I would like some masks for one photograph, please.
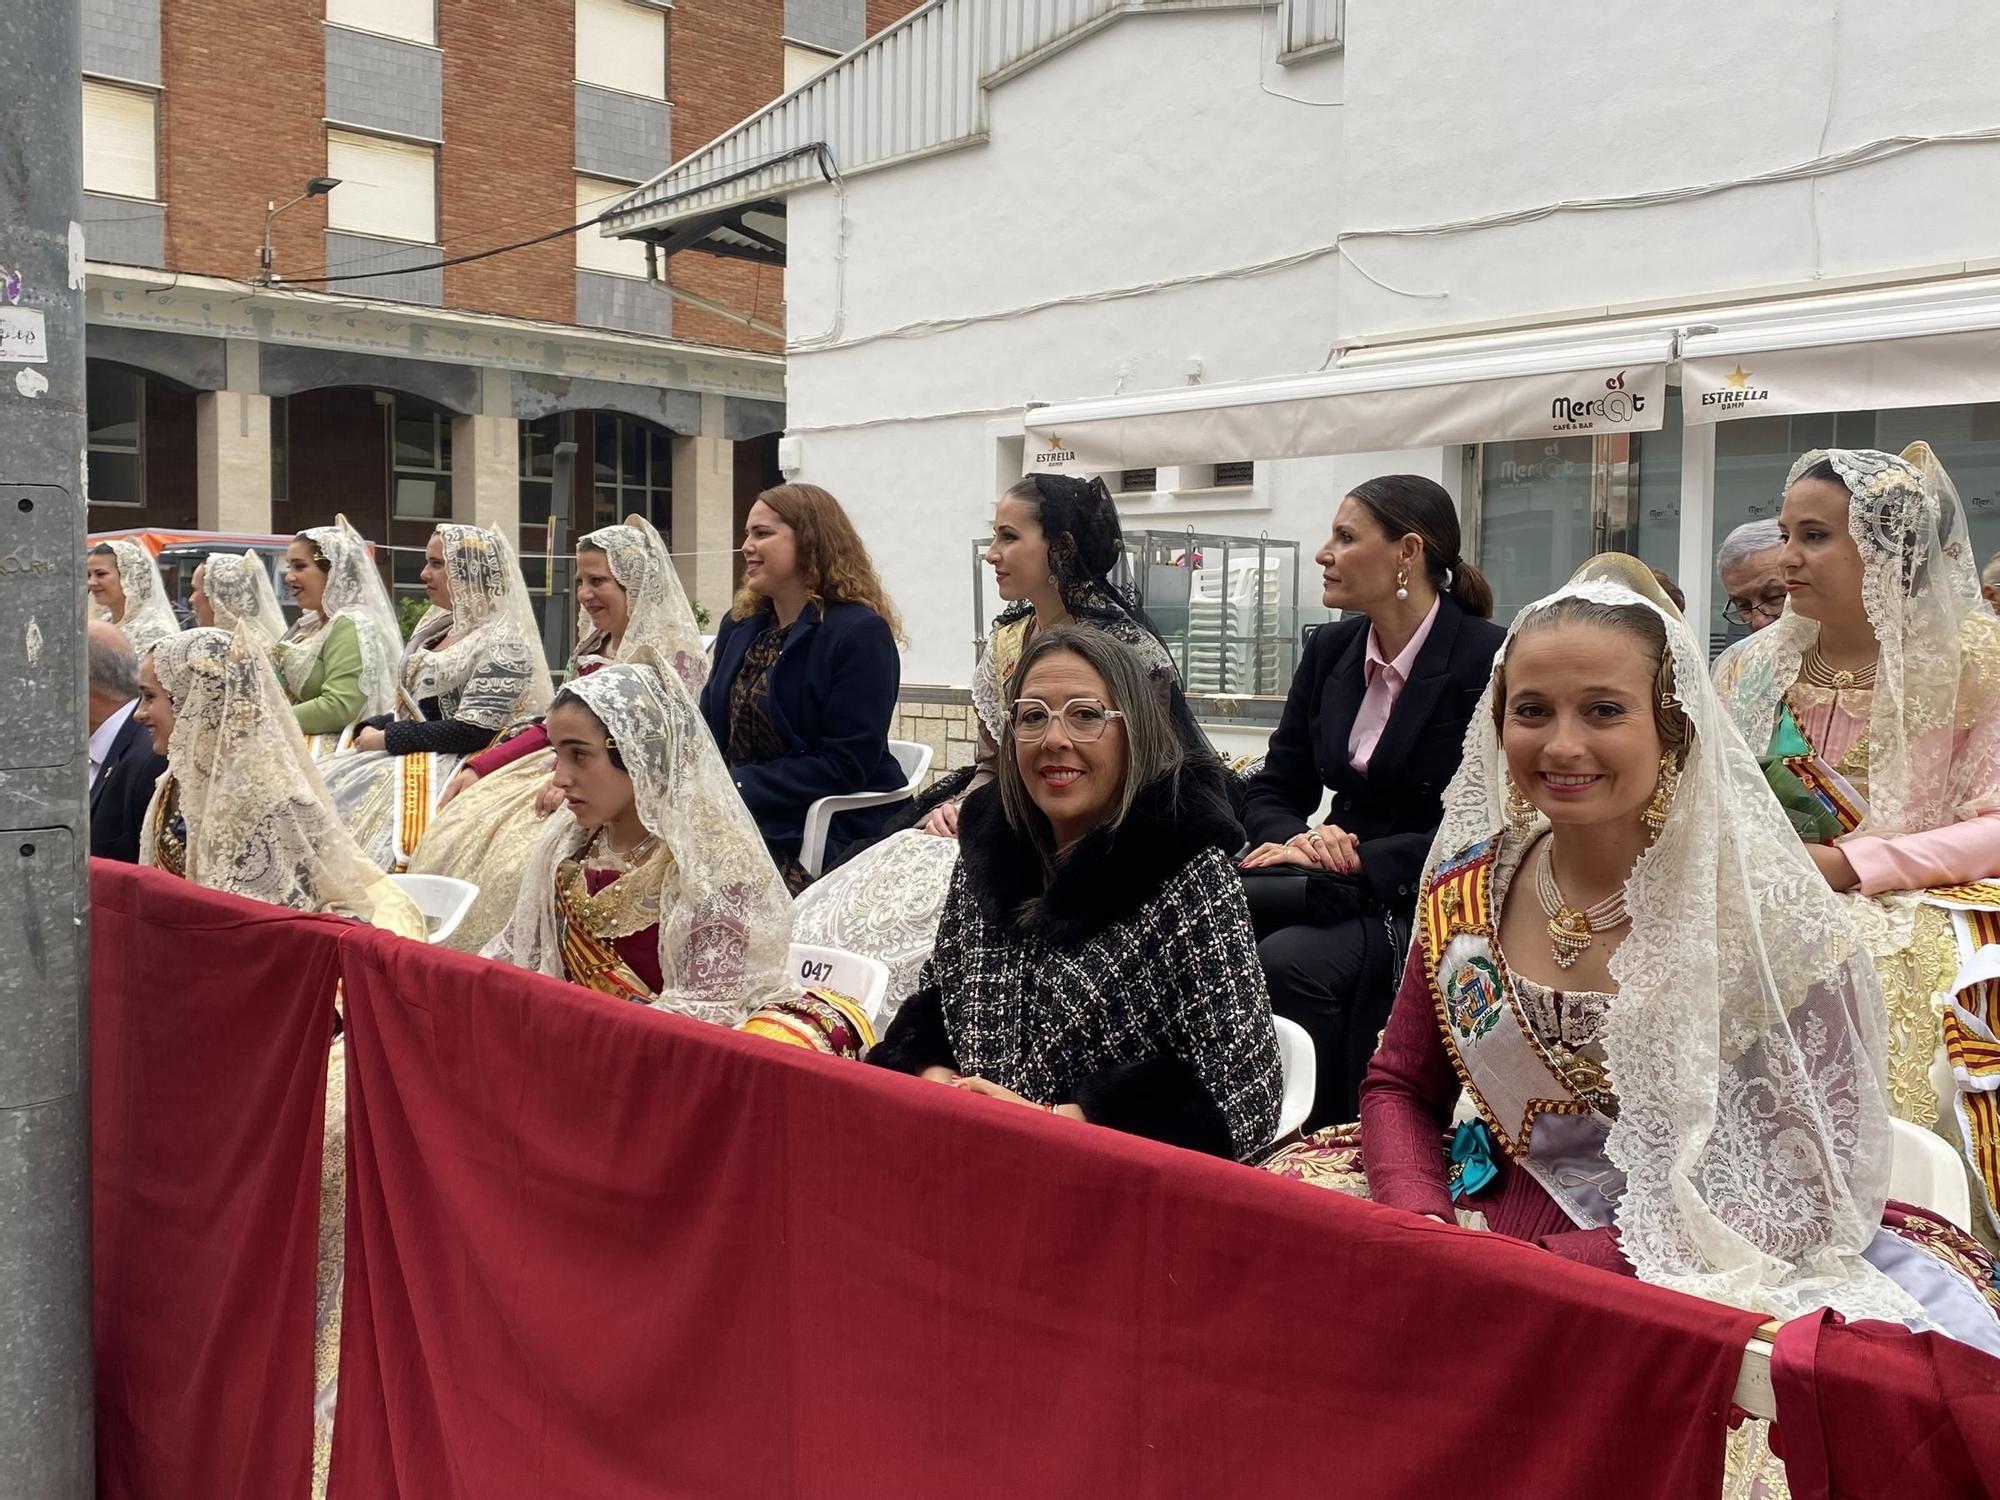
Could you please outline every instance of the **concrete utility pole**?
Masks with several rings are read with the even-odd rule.
[[[77,0],[0,4],[0,1500],[86,1500],[94,1491],[90,1300],[90,1223],[85,868],[87,833],[83,603],[85,388],[83,289],[80,20]]]

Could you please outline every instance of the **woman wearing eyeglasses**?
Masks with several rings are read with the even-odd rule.
[[[1268,1144],[1276,1127],[1281,1085],[1276,1041],[1245,899],[1231,860],[1239,838],[1219,765],[1188,753],[1140,658],[1101,631],[1066,626],[1039,633],[1024,650],[1012,677],[995,782],[971,792],[960,809],[958,863],[923,980],[867,1060],[981,1095],[1227,1157],[1242,1158]]]

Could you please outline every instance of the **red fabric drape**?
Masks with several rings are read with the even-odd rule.
[[[336,1496],[447,1499],[695,1497],[1414,1495],[1687,1497],[1718,1483],[1724,1414],[1743,1342],[1760,1320],[1482,1236],[1115,1134],[662,1015],[449,953],[362,933],[345,947],[350,1178]]]
[[[1793,1500],[1939,1500],[2000,1495],[2000,1362],[1968,1346],[1933,1333],[1917,1334],[1897,1325],[1871,1321],[1846,1324],[1838,1314],[1825,1310],[1787,1323],[1777,1336],[1771,1361],[1778,1434]]]
[[[311,1448],[313,1285],[325,1075],[340,939],[353,925],[214,894],[153,871],[94,859],[92,961],[93,1280],[99,1494],[109,1500],[262,1500],[305,1495]]]

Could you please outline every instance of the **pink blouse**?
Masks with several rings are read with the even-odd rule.
[[[1383,656],[1375,627],[1371,624],[1367,637],[1364,665],[1365,692],[1355,718],[1348,745],[1350,763],[1357,773],[1366,775],[1372,755],[1439,613],[1439,602],[1435,599],[1428,613],[1397,657],[1390,661]]]

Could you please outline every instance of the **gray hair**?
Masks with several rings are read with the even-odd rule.
[[[113,626],[103,621],[93,621],[87,629],[88,681],[91,690],[125,701],[137,698],[140,692],[137,656],[127,637]]]
[[[1746,566],[1755,555],[1782,547],[1783,539],[1779,522],[1775,519],[1763,519],[1746,523],[1735,528],[1724,540],[1717,554],[1718,575]]]
[[[1995,553],[1987,562],[1982,570],[1981,581],[1983,586],[2000,585],[2000,553]]]
[[[1003,727],[997,771],[1003,808],[1011,827],[1028,832],[1052,869],[1056,850],[1046,840],[1047,821],[1033,803],[1017,762],[1010,712],[1036,663],[1046,657],[1064,653],[1080,658],[1104,681],[1111,701],[1109,706],[1121,712],[1126,748],[1125,772],[1118,800],[1106,824],[1115,829],[1123,823],[1141,789],[1165,777],[1172,780],[1175,790],[1188,755],[1164,698],[1155,685],[1146,663],[1129,647],[1104,631],[1080,625],[1065,625],[1037,632],[1018,660],[1007,689],[1008,722]]]

